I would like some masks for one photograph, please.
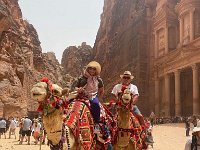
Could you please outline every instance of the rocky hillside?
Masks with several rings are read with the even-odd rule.
[[[64,69],[64,73],[74,77],[78,77],[82,74],[83,70],[84,67],[91,61],[92,57],[92,47],[86,44],[86,42],[84,42],[80,45],[82,46],[75,47],[77,46],[71,46],[65,49],[63,53],[62,58],[61,64]]]
[[[62,73],[63,71],[56,58],[54,53],[42,53],[42,51],[36,30],[34,28],[30,23],[22,19],[22,14],[18,4],[18,0],[0,0],[0,116],[20,116],[24,115],[29,111],[34,111],[37,107],[37,103],[31,100],[30,94],[30,90],[33,84],[40,80],[44,76],[49,77],[53,82],[57,82],[65,86],[68,83],[63,81],[67,81],[67,77]]]

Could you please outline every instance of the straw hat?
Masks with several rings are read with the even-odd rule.
[[[126,77],[130,77],[130,79],[133,79],[134,77],[131,73],[130,71],[126,71],[121,75],[120,76],[121,78]]]
[[[99,75],[101,71],[101,66],[98,62],[94,61],[91,61],[86,67],[86,69],[90,67],[96,68],[96,72],[98,76]]]

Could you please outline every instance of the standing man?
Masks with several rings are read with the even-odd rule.
[[[200,121],[198,121],[196,127],[194,127],[192,135],[192,138],[191,139],[187,139],[185,146],[185,149],[183,150],[200,150]]]
[[[5,135],[6,131],[6,123],[5,119],[1,118],[0,119],[0,138],[1,140],[1,135],[5,134],[4,135],[4,136],[6,140],[6,133]]]
[[[15,137],[16,140],[16,135],[15,130],[17,126],[17,123],[15,119],[14,118],[13,116],[10,124],[9,136],[9,140],[11,138],[11,134],[13,134]]]
[[[100,120],[100,109],[99,100],[101,100],[103,96],[104,90],[104,85],[102,80],[100,77],[101,67],[99,63],[95,61],[91,61],[86,67],[86,68],[83,73],[83,74],[73,85],[78,94],[79,97],[84,99],[88,99],[90,100],[91,108],[91,112],[95,122],[94,131],[95,132],[97,133],[100,132],[99,122]]]
[[[21,144],[23,143],[23,138],[24,140],[25,134],[28,138],[28,145],[30,145],[30,139],[31,133],[32,121],[27,117],[29,116],[26,116],[22,123],[22,134],[21,141],[18,143]]]
[[[133,113],[138,117],[140,124],[144,127],[145,125],[143,117],[141,113],[136,105],[136,104],[138,100],[139,92],[138,94],[138,89],[136,85],[131,84],[131,80],[132,81],[134,77],[131,73],[130,71],[125,71],[121,76],[120,74],[121,79],[121,83],[114,86],[114,87],[111,93],[114,95],[117,100],[118,100],[118,93],[120,93],[124,91],[125,89],[129,89],[132,94],[132,99],[133,109]]]

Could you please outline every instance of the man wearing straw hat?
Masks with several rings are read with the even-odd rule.
[[[94,127],[95,132],[100,132],[99,124],[100,118],[100,112],[99,99],[102,99],[104,91],[104,87],[102,79],[100,77],[101,67],[99,63],[95,61],[91,61],[86,67],[83,74],[73,85],[78,93],[78,95],[83,96],[82,98],[91,100],[90,101],[91,107],[91,112],[95,122],[95,129]]]
[[[185,145],[185,149],[183,150],[200,150],[200,120],[199,122],[198,120],[197,125],[198,126],[194,127],[192,135],[192,139],[188,139]]]
[[[121,76],[120,74],[121,79],[121,83],[114,86],[114,87],[111,93],[115,96],[116,99],[118,99],[118,93],[120,93],[124,91],[124,90],[128,88],[132,94],[132,100],[133,108],[133,112],[139,119],[140,124],[144,126],[145,126],[143,117],[141,113],[136,105],[136,104],[138,100],[139,92],[138,94],[138,89],[136,85],[131,84],[131,80],[132,81],[134,77],[131,73],[130,71],[125,71]]]

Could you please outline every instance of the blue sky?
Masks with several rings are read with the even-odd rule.
[[[56,56],[59,61],[61,60],[64,49],[68,47],[68,46],[81,45],[82,42],[86,42],[93,47],[95,40],[96,36],[100,23],[100,16],[103,11],[103,0],[18,0],[23,14],[23,18],[28,20],[37,30],[43,51],[44,52],[51,51],[55,52]]]

